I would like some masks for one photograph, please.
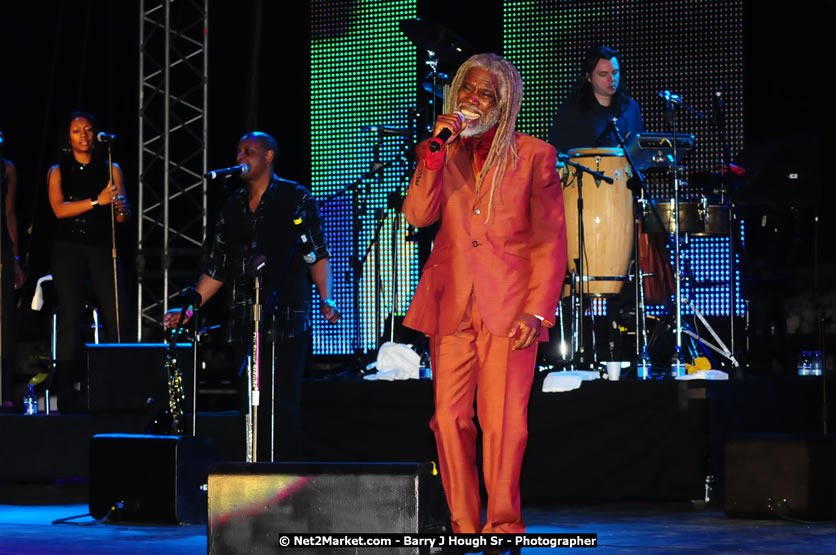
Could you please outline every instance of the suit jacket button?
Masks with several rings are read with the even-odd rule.
[[[478,241],[473,241],[472,244],[475,247],[479,246],[478,245]]]

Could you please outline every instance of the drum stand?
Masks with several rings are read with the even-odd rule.
[[[635,162],[618,127],[618,118],[614,117],[611,121],[611,127],[621,148],[624,153],[633,176],[628,181],[628,187],[633,193],[634,223],[633,229],[634,235],[633,247],[634,269],[633,279],[635,286],[635,299],[636,353],[637,366],[640,357],[647,346],[646,321],[646,316],[644,300],[643,282],[644,276],[640,267],[639,224],[641,216],[640,203],[640,198],[645,189],[645,178]]]
[[[669,116],[672,130],[672,160],[671,165],[673,173],[674,191],[674,268],[676,313],[675,350],[671,364],[671,373],[673,377],[683,376],[686,372],[682,357],[682,295],[681,282],[682,278],[680,244],[680,194],[681,186],[679,161],[677,148],[676,106],[681,105],[702,119],[705,116],[684,103],[678,95],[673,95],[665,91],[666,112]]]
[[[609,184],[613,184],[613,179],[599,172],[594,171],[587,167],[571,161],[567,158],[561,157],[561,161],[575,169],[575,175],[577,180],[578,192],[577,208],[578,214],[578,259],[576,263],[577,272],[571,275],[570,295],[572,299],[572,332],[574,339],[572,359],[580,367],[588,366],[585,356],[583,337],[583,306],[584,284],[585,279],[589,279],[584,274],[584,237],[583,214],[583,190],[582,177],[585,172],[597,179]],[[593,358],[595,357],[594,338],[594,329],[593,332]]]

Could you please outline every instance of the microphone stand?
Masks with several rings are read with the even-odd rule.
[[[200,338],[199,329],[199,307],[195,307],[193,321],[193,349],[192,372],[193,376],[192,381],[192,418],[191,435],[196,437],[196,422],[197,406],[198,384],[198,346]]]
[[[120,308],[119,303],[117,267],[116,231],[116,209],[115,202],[110,204],[111,228],[111,235],[113,278],[114,287],[115,315],[117,343],[121,343]],[[109,176],[111,187],[116,188],[113,178],[112,149],[110,142],[107,142],[107,149]]]
[[[254,290],[253,311],[253,341],[248,370],[248,376],[250,387],[248,396],[249,404],[246,421],[247,429],[247,462],[257,462],[258,407],[260,402],[259,380],[260,376],[261,322],[261,300],[262,272],[267,260],[262,257],[257,257],[252,261],[253,286]]]
[[[576,347],[577,363],[579,367],[585,366],[585,355],[583,337],[583,319],[584,271],[583,267],[584,251],[583,203],[582,186],[582,175],[587,173],[597,179],[612,185],[613,179],[580,164],[571,161],[565,156],[561,156],[561,162],[575,169],[578,188],[578,199],[577,203],[578,219],[578,259],[576,263],[577,273],[573,280],[579,282],[580,292],[573,301],[573,310],[575,314],[575,320],[577,328]]]
[[[368,253],[361,258],[359,252],[360,230],[359,200],[358,195],[359,186],[367,179],[376,175],[394,164],[396,160],[392,160],[373,166],[370,171],[363,174],[351,183],[325,198],[320,203],[320,207],[324,206],[347,192],[352,192],[352,221],[354,241],[353,240],[352,267],[354,274],[353,305],[355,319],[354,323],[355,343],[355,354],[360,356],[361,350],[362,338],[360,308],[360,276],[362,272],[362,266]]]
[[[3,295],[0,293],[0,403],[2,403],[3,395],[3,378],[5,369],[3,365],[3,356],[5,348],[3,330]],[[2,201],[0,205],[5,208],[5,203],[7,199],[6,182],[6,168],[5,161],[2,156],[2,134],[0,134],[0,193],[3,197]],[[3,261],[2,238],[2,231],[6,225],[5,216],[5,210],[0,210],[0,290],[2,290],[4,271],[8,271],[4,267]],[[47,408],[47,413],[49,410],[48,403],[49,403],[48,394],[46,398]]]
[[[375,316],[376,342],[383,336],[385,330],[381,330],[382,304],[381,295],[382,284],[380,258],[380,240],[386,217],[386,210],[393,208],[393,218],[391,244],[391,252],[392,298],[390,325],[390,341],[394,341],[394,327],[395,313],[397,309],[397,299],[398,289],[397,285],[398,271],[397,237],[400,231],[400,217],[403,201],[400,187],[388,195],[386,209],[381,210],[373,241],[369,246],[374,245],[375,261]],[[379,150],[384,136],[383,127],[378,127],[378,138],[374,148],[374,159],[373,166],[380,165]],[[393,159],[389,165],[397,161],[405,160],[405,153],[409,143],[405,140],[399,156]],[[382,186],[383,172],[377,173],[378,185]],[[368,257],[370,249],[366,250],[363,261]],[[413,133],[409,133],[405,138],[412,137]]]

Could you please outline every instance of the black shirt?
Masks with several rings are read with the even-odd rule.
[[[94,157],[89,164],[82,164],[72,158],[59,164],[61,175],[61,190],[66,201],[75,201],[96,198],[110,180],[108,162],[102,158]],[[111,210],[109,206],[95,206],[90,210],[71,218],[58,218],[55,229],[55,237],[57,241],[78,242],[97,246],[110,247],[112,243],[111,230]]]
[[[644,132],[643,122],[638,104],[632,98],[627,98],[628,102],[622,113],[614,106],[601,106],[597,101],[593,101],[588,109],[584,110],[579,101],[574,97],[570,97],[560,107],[553,121],[549,141],[559,152],[566,153],[569,149],[580,148],[619,147],[618,141],[614,133],[607,129],[607,125],[613,117],[618,117],[617,125],[624,140],[628,144],[631,135]]]
[[[274,176],[254,212],[250,210],[246,188],[237,189],[225,203],[218,218],[214,235],[204,254],[202,271],[210,277],[225,283],[230,310],[230,322],[228,337],[229,341],[247,341],[251,338],[253,325],[252,307],[256,282],[250,268],[255,258],[263,255],[264,261],[261,296],[265,323],[276,315],[277,324],[287,338],[307,331],[311,324],[311,285],[309,265],[303,259],[305,249],[297,245],[303,230],[309,233],[317,260],[329,257],[322,229],[317,203],[308,189],[294,182]],[[294,223],[294,215],[302,215],[302,223],[298,225]]]

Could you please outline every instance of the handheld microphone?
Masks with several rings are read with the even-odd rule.
[[[103,143],[107,143],[115,141],[117,139],[117,135],[103,132],[99,132],[96,136],[96,141]]]
[[[246,163],[234,166],[216,170],[212,170],[204,174],[204,178],[211,180],[213,180],[219,177],[223,177],[237,175],[246,175],[250,169]]]
[[[303,260],[310,265],[316,262],[317,257],[313,247],[313,243],[309,236],[309,231],[303,227],[304,222],[303,213],[297,210],[293,213],[292,220],[294,227],[298,230],[299,236],[299,242],[303,253]]]
[[[431,141],[429,145],[429,150],[432,152],[436,152],[440,150],[449,139],[452,135],[452,131],[447,128],[443,128]],[[460,111],[456,111],[453,113],[459,116],[465,120],[470,119],[464,114]]]

